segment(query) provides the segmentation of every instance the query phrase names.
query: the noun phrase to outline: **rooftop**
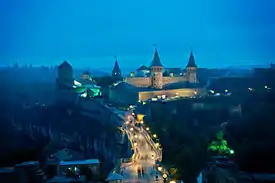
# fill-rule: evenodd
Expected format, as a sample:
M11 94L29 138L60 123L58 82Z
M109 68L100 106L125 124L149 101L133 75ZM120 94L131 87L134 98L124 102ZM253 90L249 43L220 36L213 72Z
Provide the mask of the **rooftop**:
M150 68L146 67L148 66L142 65L141 67L137 69L137 71L148 70L150 70Z
M15 165L18 166L24 166L35 165L39 165L39 162L37 161L27 161L29 162L25 162Z
M194 57L193 52L190 53L189 61L186 67L196 67L197 69L197 65L196 65Z
M63 61L58 67L59 68L72 68L72 67L67 61Z
M162 66L159 56L157 49L156 48L153 59L151 63L151 67L160 67L158 66L162 67Z
M100 163L98 159L86 159L86 160L70 161L60 161L60 165L63 166L78 165L85 165L94 164L98 164Z

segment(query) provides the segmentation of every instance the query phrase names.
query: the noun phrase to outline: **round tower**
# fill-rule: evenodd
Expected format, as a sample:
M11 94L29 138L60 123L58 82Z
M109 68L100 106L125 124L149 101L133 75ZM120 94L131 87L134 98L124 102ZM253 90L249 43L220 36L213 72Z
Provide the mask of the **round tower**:
M189 61L186 67L187 73L187 81L190 83L198 83L197 74L197 66L195 62L193 52L191 51L189 59Z
M162 89L163 85L163 67L160 60L157 49L155 49L154 57L150 67L151 75L151 79L152 85L151 87L158 89Z

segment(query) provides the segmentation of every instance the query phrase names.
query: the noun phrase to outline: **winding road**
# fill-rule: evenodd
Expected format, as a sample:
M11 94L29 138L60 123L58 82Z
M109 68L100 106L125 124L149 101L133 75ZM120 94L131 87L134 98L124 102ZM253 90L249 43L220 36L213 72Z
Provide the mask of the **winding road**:
M131 115L131 111L126 112L123 116L120 111L117 111L118 114L125 118L122 128L127 135L131 143L134 153L130 162L126 163L123 163L118 173L123 177L122 182L130 182L128 183L141 182L151 183L163 182L162 177L162 172L158 171L155 165L157 160L161 160L162 152L157 146L143 127L137 127L137 122L133 116Z

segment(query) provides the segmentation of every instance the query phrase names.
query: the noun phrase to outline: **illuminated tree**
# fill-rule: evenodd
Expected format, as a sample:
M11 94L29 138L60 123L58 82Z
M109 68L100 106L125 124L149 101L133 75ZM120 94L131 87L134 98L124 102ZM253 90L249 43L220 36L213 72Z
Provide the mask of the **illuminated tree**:
M216 140L212 141L209 146L208 149L212 152L217 153L219 155L225 155L234 154L234 151L228 147L227 141L223 139L223 132L221 131L219 132L218 132L216 136Z

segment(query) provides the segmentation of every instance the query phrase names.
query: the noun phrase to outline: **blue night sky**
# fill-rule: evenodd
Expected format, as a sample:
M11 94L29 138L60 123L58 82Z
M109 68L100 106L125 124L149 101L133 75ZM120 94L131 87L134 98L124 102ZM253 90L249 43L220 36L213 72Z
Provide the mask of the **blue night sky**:
M192 45L198 67L220 67L236 65L267 64L275 60L275 0L144 0L133 1L129 0L0 0L0 64L14 63L17 59L20 64L30 63L34 65L48 65L57 64L66 59L75 67L108 68L112 67L114 63L114 55L118 55L119 63L122 68L135 68L151 62L153 54L153 44L157 44L162 62L166 67L186 67L191 47Z

